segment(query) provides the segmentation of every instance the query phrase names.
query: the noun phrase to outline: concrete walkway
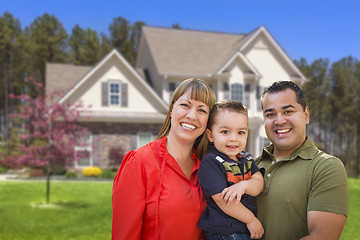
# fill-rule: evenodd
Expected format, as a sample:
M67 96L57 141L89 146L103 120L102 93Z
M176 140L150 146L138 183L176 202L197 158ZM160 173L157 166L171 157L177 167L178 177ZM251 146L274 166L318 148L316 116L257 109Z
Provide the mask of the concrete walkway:
M19 175L15 173L12 174L6 173L1 173L0 176L0 181L14 181L19 180L15 178Z

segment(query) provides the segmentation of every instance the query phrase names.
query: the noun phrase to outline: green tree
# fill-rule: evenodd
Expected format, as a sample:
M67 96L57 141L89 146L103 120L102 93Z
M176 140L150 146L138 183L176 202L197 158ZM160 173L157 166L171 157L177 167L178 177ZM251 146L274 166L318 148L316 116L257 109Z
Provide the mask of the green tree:
M45 13L44 15L35 19L29 26L25 28L25 33L27 42L29 70L28 68L28 75L35 77L39 81L45 85L45 68L46 62L62 63L66 62L68 58L66 49L68 48L67 42L68 36L63 26L55 16Z
M3 16L0 17L0 85L0 125L4 130L0 139L3 138L6 144L6 152L10 153L10 139L11 134L10 121L8 117L9 113L14 109L13 102L9 98L9 93L19 93L23 88L24 81L23 83L24 62L22 57L23 43L23 37L21 27L19 20L14 18L12 14L5 12Z
M69 39L69 43L71 50L71 58L73 63L79 65L93 65L100 60L101 47L99 37L96 31L94 31L88 28L84 30L77 24L73 29L71 35Z
M330 83L331 91L329 95L329 98L331 109L329 122L331 134L331 153L340 157L349 169L350 159L354 150L348 148L353 145L351 143L355 137L354 133L356 132L354 114L356 111L356 106L353 105L356 93L353 88L354 84L355 59L350 56L332 64L330 71Z
M146 24L143 22L136 22L131 25L125 18L119 17L114 19L109 28L110 34L110 40L113 47L114 48L118 49L121 54L129 61L132 66L135 66L138 44L141 32L142 26Z
M107 34L101 33L100 34L100 40L101 38L100 45L101 43L100 48L100 59L101 59L111 51L113 47L112 48L111 40L105 35Z
M314 61L311 65L308 65L305 59L301 59L300 63L297 64L300 70L304 73L308 80L303 87L307 102L310 108L311 114L311 120L308 129L308 134L311 134L313 139L321 148L326 149L325 135L326 131L320 131L325 128L324 121L324 116L327 110L327 95L329 88L329 81L327 73L328 72L329 60L327 59L318 59Z
M354 157L355 171L356 177L360 177L360 120L359 122L360 116L360 61L357 61L355 66L354 81L354 89L356 93L356 94L353 105L356 106L356 110L354 115L356 128L356 137L354 140L355 155Z

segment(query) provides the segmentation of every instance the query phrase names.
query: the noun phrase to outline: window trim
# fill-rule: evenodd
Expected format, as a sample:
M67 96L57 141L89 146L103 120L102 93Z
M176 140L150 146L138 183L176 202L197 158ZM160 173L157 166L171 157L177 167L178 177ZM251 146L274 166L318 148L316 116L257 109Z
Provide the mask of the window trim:
M89 165L85 166L86 165L79 165L78 161L77 160L73 161L75 162L75 168L81 168L92 167L93 165L93 137L92 135L88 135L86 141L86 146L75 146L74 148L75 154L78 151L83 151L85 150L89 152L90 154L89 161Z
M109 106L121 106L121 83L123 83L119 80L109 80L108 83L108 100ZM111 88L112 84L117 84L118 86L118 93L116 94L111 92ZM112 95L113 96L117 96L118 98L118 102L117 104L113 104L111 100Z
M138 148L145 145L153 140L154 136L152 132L139 132L137 133L136 144L137 146L136 147ZM140 135L145 135L145 134L149 136L150 137L150 141L145 144L141 145L140 140Z

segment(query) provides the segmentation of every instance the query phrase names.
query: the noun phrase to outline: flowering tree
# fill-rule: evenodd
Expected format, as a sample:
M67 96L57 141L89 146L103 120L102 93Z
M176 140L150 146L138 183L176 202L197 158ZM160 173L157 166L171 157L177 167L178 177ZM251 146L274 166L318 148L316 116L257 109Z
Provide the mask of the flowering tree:
M62 95L63 91L54 91L48 95L39 93L45 89L42 84L36 82L33 78L29 78L29 82L35 89L38 93L37 98L32 98L28 95L22 94L18 96L10 95L10 98L19 100L21 104L18 113L11 115L11 118L20 120L22 124L23 134L21 134L21 143L16 151L17 154L5 159L3 164L14 167L25 166L45 168L47 178L46 203L49 203L50 189L50 174L55 166L65 166L71 164L73 160L78 160L81 156L75 153L75 146L81 146L84 144L82 140L87 133L87 129L76 123L82 113L87 111L81 103L71 104L60 104L57 102L53 103L55 98Z

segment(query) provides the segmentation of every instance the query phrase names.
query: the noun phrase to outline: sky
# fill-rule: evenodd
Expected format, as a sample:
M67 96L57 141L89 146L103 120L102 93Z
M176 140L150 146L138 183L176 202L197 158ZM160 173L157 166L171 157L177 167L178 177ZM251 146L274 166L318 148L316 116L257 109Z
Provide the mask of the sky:
M183 0L179 1L165 0L104 0L100 1L84 0L0 0L0 15L7 11L20 21L22 28L30 25L36 18L46 13L53 15L61 22L69 35L76 24L84 29L89 28L100 33L109 34L109 26L116 17L123 17L131 24L138 21L143 21L147 26L164 27L170 27L177 22L184 29L241 34L246 34L263 25L292 60L298 60L303 57L310 63L319 58L327 58L331 62L338 61L350 55L360 60L360 0L354 0L208 0Z

